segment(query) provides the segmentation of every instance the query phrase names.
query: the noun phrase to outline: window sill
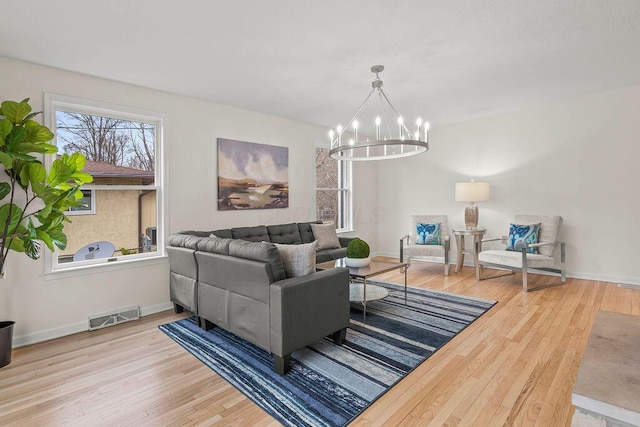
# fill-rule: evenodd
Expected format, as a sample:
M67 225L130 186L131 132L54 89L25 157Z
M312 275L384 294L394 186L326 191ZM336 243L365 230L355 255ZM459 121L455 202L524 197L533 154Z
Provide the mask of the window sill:
M113 262L67 268L43 273L46 280L55 280L70 277L95 274L124 269L145 267L150 265L163 264L168 264L168 255L163 255L161 256L152 257L141 259L124 260Z
M354 231L354 230L350 228L348 229L344 229L336 230L337 235L338 234L341 234L350 233Z

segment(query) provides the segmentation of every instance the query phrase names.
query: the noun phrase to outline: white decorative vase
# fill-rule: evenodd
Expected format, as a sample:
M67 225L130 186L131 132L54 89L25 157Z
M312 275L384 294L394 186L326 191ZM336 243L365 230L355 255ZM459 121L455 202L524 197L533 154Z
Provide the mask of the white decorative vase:
M352 258L346 257L345 259L345 263L347 267L351 267L356 268L365 267L369 265L371 261L371 257L363 258Z

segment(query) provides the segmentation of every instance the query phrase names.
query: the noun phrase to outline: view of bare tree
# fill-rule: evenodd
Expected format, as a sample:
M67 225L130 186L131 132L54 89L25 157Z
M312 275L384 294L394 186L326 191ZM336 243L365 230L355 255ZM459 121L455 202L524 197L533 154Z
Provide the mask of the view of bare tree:
M329 156L329 149L316 148L316 188L326 190L320 190L316 191L316 198L317 218L324 220L332 220L337 223L337 210L338 192L325 189L338 189L338 167L337 160L333 159Z
M89 160L145 170L153 170L155 159L154 141L155 143L154 126L147 123L134 122L93 115L69 112L58 112L57 121L58 140L63 143L62 148L63 152L80 152Z

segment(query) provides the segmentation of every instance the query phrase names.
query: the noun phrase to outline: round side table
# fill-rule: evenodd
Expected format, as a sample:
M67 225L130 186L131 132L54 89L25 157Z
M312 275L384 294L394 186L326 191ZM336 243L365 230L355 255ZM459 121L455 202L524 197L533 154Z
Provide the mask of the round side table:
M455 272L457 273L464 265L464 255L467 254L473 255L474 267L478 266L478 253L482 248L482 239L487 230L484 228L466 229L468 228L452 228L452 232L456 240L457 250L457 262ZM473 247L471 251L467 251L465 247L465 236L473 236Z

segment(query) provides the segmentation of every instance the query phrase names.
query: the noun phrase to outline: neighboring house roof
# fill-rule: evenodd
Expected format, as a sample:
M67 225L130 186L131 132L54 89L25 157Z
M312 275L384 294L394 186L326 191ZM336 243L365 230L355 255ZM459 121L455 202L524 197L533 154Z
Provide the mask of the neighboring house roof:
M110 163L87 160L83 171L91 175L95 178L139 178L143 180L143 182L148 183L153 182L155 175L153 171L149 171L127 167L110 164Z
M154 178L154 172L121 166L114 165L109 163L87 160L85 167L83 171L90 174L95 177L116 177L139 178Z

